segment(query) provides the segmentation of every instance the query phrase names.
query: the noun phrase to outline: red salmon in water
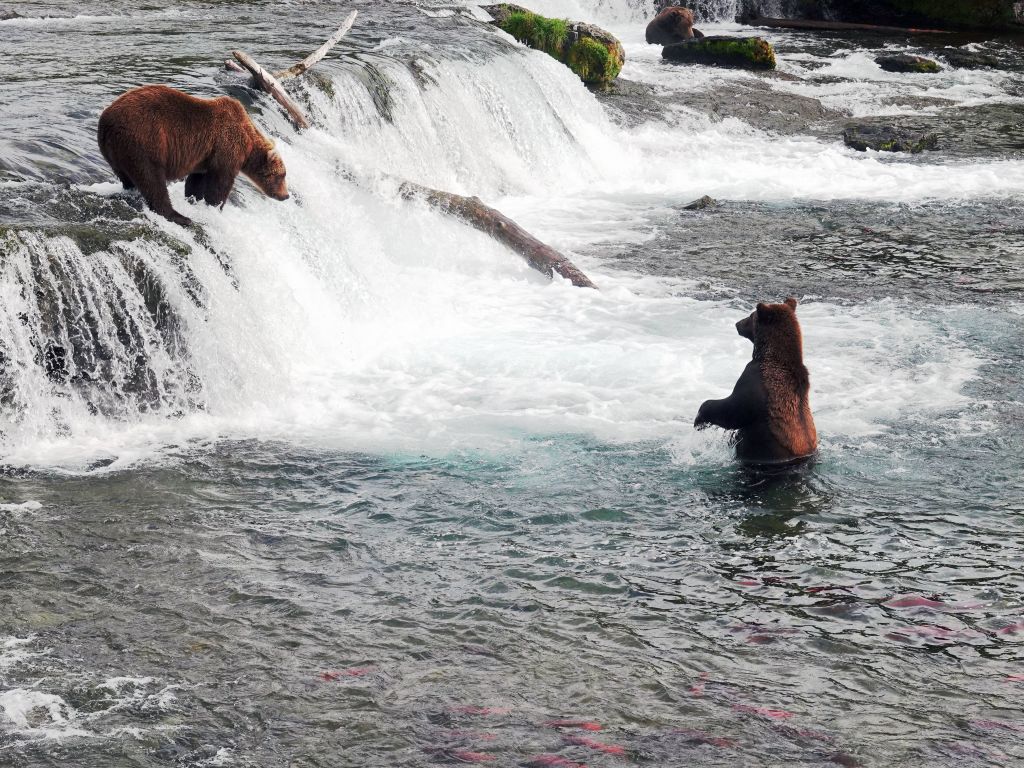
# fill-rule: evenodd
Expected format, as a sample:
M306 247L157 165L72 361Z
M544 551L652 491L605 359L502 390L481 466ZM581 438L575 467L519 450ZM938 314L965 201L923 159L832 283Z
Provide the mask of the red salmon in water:
M1024 620L1015 624L1001 628L997 630L997 634L1013 634L1024 633Z
M337 681L344 677L361 677L367 675L371 670L368 668L352 668L338 671L325 671L320 674L320 679L324 681L331 682Z
M1024 682L1024 674L1011 674L1006 677L1006 681L1011 682Z
M489 753L469 751L457 750L451 753L452 757L460 761L474 763L488 762L496 760L495 756Z
M702 731L685 729L677 729L672 732L686 737L687 741L694 744L705 744L722 748L731 748L735 746L736 742L732 739L714 736Z
M505 715L511 713L511 708L466 705L452 708L453 712L461 714L486 716L497 715Z
M563 720L552 720L544 723L545 727L560 728L577 728L589 731L598 731L602 730L602 726L598 723L590 721L585 721L565 719Z
M897 608L924 607L935 608L946 607L947 604L938 599L937 595L926 597L919 595L907 595L892 598L882 604L888 607Z
M582 746L602 752L606 754L625 756L625 749L620 746L603 743L587 737L564 735L563 740L568 744Z
M785 719L793 716L793 713L784 710L755 706L739 704L734 704L732 708L736 711L750 714L754 714L773 719Z
M585 764L575 762L557 755L547 754L543 754L532 757L524 765L528 768L588 768Z

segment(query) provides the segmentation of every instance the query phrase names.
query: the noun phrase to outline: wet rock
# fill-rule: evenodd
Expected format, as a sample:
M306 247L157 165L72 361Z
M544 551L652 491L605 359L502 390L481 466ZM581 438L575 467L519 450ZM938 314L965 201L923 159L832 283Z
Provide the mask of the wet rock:
M875 61L884 71L903 73L937 73L943 69L937 62L923 57L904 54L897 55L885 55L876 57Z
M5 9L0 9L0 21L6 21L12 19L20 18L24 18L22 15L16 12Z
M870 149L877 151L918 153L925 150L934 150L938 148L937 133L915 132L897 127L866 125L853 125L846 128L844 132L844 141L847 146L859 151L866 151Z
M755 70L774 70L776 66L775 52L770 43L760 37L745 37L711 36L668 45L663 48L663 58L671 62L708 65Z
M997 57L956 48L948 48L938 52L952 68L968 69L1005 69L1004 63Z
M717 200L707 195L705 195L683 206L683 210L692 211L705 209L717 205Z
M570 68L587 84L607 86L617 77L625 61L625 51L619 40L610 33L592 24L545 17L535 13L522 6L511 4L480 6L493 20L494 24L525 45L547 53Z

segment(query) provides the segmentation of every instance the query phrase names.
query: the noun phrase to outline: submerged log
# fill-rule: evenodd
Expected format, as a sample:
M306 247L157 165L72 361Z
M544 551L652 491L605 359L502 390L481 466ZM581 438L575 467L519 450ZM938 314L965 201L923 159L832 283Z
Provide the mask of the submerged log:
M399 187L400 194L407 199L422 199L432 207L454 217L492 237L526 259L531 267L551 277L556 273L569 281L576 287L596 288L595 284L565 256L537 239L499 211L486 205L477 197L467 197L434 189L405 180Z
M736 19L740 23L752 26L801 30L826 31L844 32L849 31L859 31L883 34L949 34L948 30L910 28L856 23L762 17L747 17L741 16Z

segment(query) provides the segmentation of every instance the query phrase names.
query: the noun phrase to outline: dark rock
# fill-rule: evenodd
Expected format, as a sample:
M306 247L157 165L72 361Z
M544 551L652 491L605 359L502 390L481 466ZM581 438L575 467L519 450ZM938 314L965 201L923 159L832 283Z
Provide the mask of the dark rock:
M743 37L711 36L668 45L663 48L663 59L680 63L699 64L756 70L774 70L776 65L774 49L765 39L757 37Z
M683 210L692 211L705 209L717 205L717 200L707 195L705 195L700 198L689 203L683 207Z
M916 132L892 126L861 125L849 125L844 132L844 141L847 146L859 151L866 151L870 149L877 151L918 153L925 150L934 150L938 148L938 138L936 133Z
M939 64L932 60L922 57L904 54L886 55L876 57L875 61L882 69L889 72L910 73L936 73L942 70Z
M1005 69L1005 64L997 57L956 48L948 48L938 52L951 67L965 69Z
M22 15L16 12L3 9L0 9L0 21L6 21L12 19L20 18L24 18Z

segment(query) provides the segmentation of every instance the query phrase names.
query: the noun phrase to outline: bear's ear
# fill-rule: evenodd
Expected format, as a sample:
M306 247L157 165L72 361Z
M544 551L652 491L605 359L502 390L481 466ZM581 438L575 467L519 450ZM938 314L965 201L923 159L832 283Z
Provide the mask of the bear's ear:
M784 303L788 306L795 311L798 305L797 300L793 297L786 298Z

